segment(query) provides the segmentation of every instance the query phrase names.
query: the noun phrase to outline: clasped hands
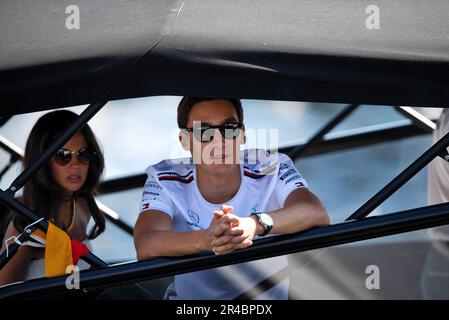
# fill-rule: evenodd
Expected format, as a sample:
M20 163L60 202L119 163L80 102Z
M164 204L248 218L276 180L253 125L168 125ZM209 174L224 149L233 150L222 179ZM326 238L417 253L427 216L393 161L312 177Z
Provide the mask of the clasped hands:
M208 229L210 244L210 249L217 255L231 252L235 250L249 247L253 244L253 240L256 234L257 222L251 217L239 217L231 213L234 210L232 206L223 205L221 209L213 212L214 217Z

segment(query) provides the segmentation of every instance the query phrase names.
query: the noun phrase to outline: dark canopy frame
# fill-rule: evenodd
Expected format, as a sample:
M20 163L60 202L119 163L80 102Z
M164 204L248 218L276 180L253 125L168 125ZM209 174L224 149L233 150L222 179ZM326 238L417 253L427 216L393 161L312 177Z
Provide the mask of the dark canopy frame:
M113 2L107 9L101 8L101 1L79 1L82 22L80 30L65 30L64 25L66 2L53 0L37 6L31 1L0 3L2 49L0 53L0 103L2 120L16 114L92 103L67 130L28 168L5 190L0 190L0 202L32 221L37 221L37 216L14 199L14 195L49 158L61 146L110 100L155 95L188 95L287 100L446 107L448 101L449 41L447 37L449 3L442 0L422 1L377 1L381 11L381 29L375 31L364 28L365 6L353 0L341 5L331 1L285 1L282 8L272 1L244 1L237 6L231 1L176 0ZM376 207L437 156L448 159L446 148L449 144L449 133L435 144L343 223L273 239L259 241L251 248L222 256L203 254L176 259L161 259L110 267L91 253L86 259L99 269L81 272L81 281L86 289L194 271L209 268L430 227L449 223L449 203L374 217L365 218ZM339 141L323 140L323 136L355 109L356 105L350 105L326 125L306 145L289 147L293 156L351 146L351 136ZM0 289L0 298L56 293L65 290L65 277L29 281ZM412 131L429 132L430 124L402 108L401 112L414 121ZM45 230L47 222L41 221L36 227ZM377 139L367 131L361 138Z

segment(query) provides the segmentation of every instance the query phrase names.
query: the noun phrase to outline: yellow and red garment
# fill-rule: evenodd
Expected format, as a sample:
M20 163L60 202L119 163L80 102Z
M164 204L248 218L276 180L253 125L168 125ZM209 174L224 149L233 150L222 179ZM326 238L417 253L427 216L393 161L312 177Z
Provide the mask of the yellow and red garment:
M53 277L66 274L67 266L76 265L80 257L85 255L91 251L86 246L83 242L70 238L67 233L53 224L49 222L48 227L47 234L39 230L35 230L32 234L33 238L45 244L45 277Z

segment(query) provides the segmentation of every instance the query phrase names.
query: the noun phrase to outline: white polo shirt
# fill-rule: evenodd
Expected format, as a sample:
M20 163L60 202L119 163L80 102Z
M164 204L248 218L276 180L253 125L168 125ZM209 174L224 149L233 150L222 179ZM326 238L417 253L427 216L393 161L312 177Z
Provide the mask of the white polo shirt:
M198 188L196 181L196 169L190 158L186 159L165 160L146 169L148 176L143 193L141 207L141 212L149 210L159 210L170 216L173 222L172 231L184 232L208 229L213 217L213 211L221 209L221 204L213 204L204 199ZM283 207L285 200L292 191L299 188L307 188L307 184L288 156L280 153L270 156L266 151L259 149L241 151L240 165L242 180L240 187L236 195L225 204L235 207L232 213L240 217L247 217L253 212L267 212L276 210ZM287 255L272 258L254 261L175 276L174 281L167 290L166 295L167 299L232 299L241 294L263 280L271 276L287 265ZM288 299L288 278L259 296L262 299Z

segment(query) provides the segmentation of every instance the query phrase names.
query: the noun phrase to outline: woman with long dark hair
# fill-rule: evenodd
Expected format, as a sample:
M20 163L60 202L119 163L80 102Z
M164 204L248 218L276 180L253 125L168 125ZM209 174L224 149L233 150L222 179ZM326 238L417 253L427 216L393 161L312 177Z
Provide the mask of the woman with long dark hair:
M88 244L88 240L95 238L105 230L105 219L94 199L95 192L104 169L104 160L102 152L90 127L86 125L71 138L29 181L24 187L21 201L38 215L50 221L63 230L72 238ZM41 117L33 127L27 140L23 162L24 168L28 167L77 117L75 113L65 110L48 113ZM0 272L0 285L12 282L44 276L44 249L28 246L20 246L16 254ZM2 251L5 250L5 239L9 239L22 233L25 227L31 223L16 214L8 224L2 244ZM87 230L87 226L91 217L95 221L92 230ZM81 260L78 267L86 269L86 265L80 266Z

